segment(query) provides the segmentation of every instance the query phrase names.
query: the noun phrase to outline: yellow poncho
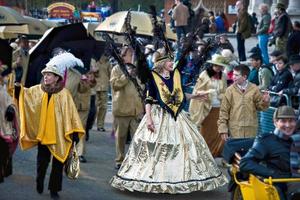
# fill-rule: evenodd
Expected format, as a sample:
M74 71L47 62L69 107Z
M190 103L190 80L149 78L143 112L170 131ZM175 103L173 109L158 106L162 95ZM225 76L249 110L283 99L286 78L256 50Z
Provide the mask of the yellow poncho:
M59 92L54 94L53 93L48 103L48 94L42 90L41 85L37 85L27 89L22 87L20 93L19 100L20 120L21 124L20 143L22 150L26 150L33 147L41 141L41 144L46 145L54 157L61 162L65 162L72 144L72 140L70 136L73 132L78 132L79 137L83 136L84 130L72 98L68 90L64 88Z

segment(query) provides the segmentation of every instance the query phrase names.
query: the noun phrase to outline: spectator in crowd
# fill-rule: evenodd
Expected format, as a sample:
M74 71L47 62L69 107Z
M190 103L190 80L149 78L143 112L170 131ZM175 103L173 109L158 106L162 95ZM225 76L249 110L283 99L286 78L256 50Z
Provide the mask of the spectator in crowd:
M277 60L278 57L284 54L283 53L283 52L279 51L281 50L276 50L276 49L270 53L269 57L270 57L269 61L272 65L272 69L274 74L277 74L276 64Z
M229 136L233 138L244 138L255 137L257 133L258 126L257 111L265 110L269 107L269 103L270 97L268 93L261 94L258 87L254 84L247 81L250 70L246 65L241 64L233 68L233 75L234 83L227 88L221 104L219 117L218 124L218 130L223 140L227 140Z
M273 72L271 66L267 65L263 65L262 57L261 54L255 53L251 55L250 56L251 67L254 68L258 70L258 78L259 84L258 86L260 90L266 90L269 86L271 82L271 80L273 76Z
M224 22L225 33L226 32L228 32L230 27L229 21L228 20L224 12L220 12L222 13L220 15Z
M171 30L175 33L176 31L175 26L175 22L173 18L172 19L173 10L176 6L176 4L173 4L171 9L168 11L168 15L170 16L170 26Z
M275 66L276 66L277 73L275 75L272 79L270 86L267 88L271 91L277 93L282 90L286 88L288 88L289 84L293 81L293 77L291 73L288 68L288 60L286 56L282 55L277 57ZM286 105L286 99L276 95L272 95L271 98L270 103L272 107L277 107L280 105Z
M203 32L205 33L209 33L209 22L210 24L209 18L205 17L203 17L201 22L203 27Z
M245 44L245 39L249 38L251 35L251 23L248 13L243 4L242 1L238 1L236 2L237 14L237 31L236 29L237 37L237 47L239 59L239 61L246 61Z
M197 57L197 50L194 50L190 51L188 56L186 58L186 64L182 69L181 71L180 71L182 75L182 79L183 91L188 93L192 93L192 91L197 79L197 77L199 74L199 67L198 63L199 59Z
M177 37L177 41L180 41L180 38L182 37L182 33L184 35L186 35L186 29L188 24L188 20L190 16L188 7L183 4L182 1L184 0L175 0L176 7L173 10L172 17L175 22L175 26Z
M240 171L249 173L267 178L269 177L278 178L291 178L289 177L299 178L300 176L299 170L300 162L298 158L300 157L299 145L300 141L300 136L299 132L296 132L296 115L294 109L288 106L282 106L275 111L273 117L273 122L276 128L273 132L273 134L263 134L256 138L252 147L242 159L240 163ZM276 187L282 200L291 199L292 194L300 192L300 182L289 182L285 183L275 184Z
M286 11L285 5L282 3L277 3L276 7L276 11L275 11L278 15L278 16L275 21L274 35L275 43L275 48L282 51L282 52L286 52L286 48L288 36L292 29L292 24L289 16Z
M294 96L298 94L300 86L300 55L291 55L289 60L289 64L293 74L294 79L293 80L289 85L287 88L283 89L278 93L281 94L285 94L290 96Z
M210 16L209 19L209 33L216 33L217 31L217 27L216 23L215 18L214 16Z
M251 28L251 33L255 34L256 32L257 27L259 23L258 24L258 20L255 12L253 12L251 16L251 25L252 23Z
M273 14L275 15L272 17L271 16L271 21L270 26L268 30L268 34L273 37L274 32L273 34L275 27L275 22L278 17L278 14L276 9ZM272 44L269 44L270 47Z
M258 72L259 68L255 67L252 67L248 77L248 81L258 86L259 86L259 81ZM258 53L253 53L255 54L251 54L254 55ZM252 59L251 60L252 62Z
M263 3L259 5L259 9L261 16L261 20L258 25L257 29L258 41L259 47L262 53L263 61L264 64L269 64L268 47L268 37L269 39L268 31L270 26L271 20L271 16L268 11L268 5Z
M276 93L288 87L289 83L293 81L293 77L291 73L288 68L288 58L283 55L279 56L278 56L276 60L276 68L277 72L274 77L273 76L270 86L267 88L271 91Z
M229 64L224 68L224 72L227 76L227 85L230 86L233 82L233 69L234 67L239 65L239 63L237 57L228 49L224 49L221 51L221 55L225 57L228 60Z
M294 21L293 26L293 32L289 35L287 43L287 55L288 57L294 54L299 54L300 52L300 22L298 21Z
M211 16L215 17L215 16L214 12L210 10L209 12L208 10L208 17L212 17Z
M232 45L228 39L226 34L223 34L219 35L219 37L218 44L217 44L220 49L220 51L225 50L223 49L228 49L233 53L234 53L234 49Z
M224 33L225 31L225 26L224 21L220 14L217 14L216 19L215 17L216 28L216 32L219 33Z
M224 57L218 54L212 55L212 60L206 62L210 64L208 68L202 72L199 76L196 84L193 91L193 95L199 92L207 93L207 99L201 100L196 100L192 99L190 102L190 106L189 111L192 121L197 125L211 152L214 157L219 157L223 149L224 142L219 136L217 128L217 121L219 117L219 113L221 102L227 87L226 75L222 70L228 66L229 61Z

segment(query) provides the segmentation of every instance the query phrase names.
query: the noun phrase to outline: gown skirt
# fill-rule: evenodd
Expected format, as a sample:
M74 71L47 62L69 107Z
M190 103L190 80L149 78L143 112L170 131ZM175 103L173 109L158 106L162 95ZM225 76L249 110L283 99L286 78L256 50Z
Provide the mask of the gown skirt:
M218 167L212 156L206 143L194 124L190 120L185 112L181 111L177 117L176 121L169 113L157 105L152 105L151 115L155 126L155 130L152 134L147 128L146 115L142 120L133 138L128 151L119 171L110 181L111 185L117 189L153 193L168 193L172 194L179 193L189 193L195 191L205 191L212 190L224 185L228 182L226 177Z

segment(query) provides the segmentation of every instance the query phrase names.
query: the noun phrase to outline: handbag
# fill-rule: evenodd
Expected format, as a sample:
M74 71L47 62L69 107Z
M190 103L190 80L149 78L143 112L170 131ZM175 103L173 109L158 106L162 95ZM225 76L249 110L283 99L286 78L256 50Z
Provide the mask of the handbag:
M76 146L74 142L73 142L69 155L65 163L65 172L68 178L73 179L77 179L79 175L80 171L80 163L78 153L76 149Z

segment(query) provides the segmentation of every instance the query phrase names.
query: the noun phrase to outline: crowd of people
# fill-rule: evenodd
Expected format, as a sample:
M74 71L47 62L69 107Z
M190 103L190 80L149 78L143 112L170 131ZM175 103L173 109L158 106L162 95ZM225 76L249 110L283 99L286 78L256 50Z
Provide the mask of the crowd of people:
M155 45L147 41L138 47L127 44L120 47L118 59L107 50L103 55L92 57L90 62L89 71L85 71L83 62L68 51L59 47L52 50L52 57L41 72L43 77L40 84L28 88L24 87L28 71L29 45L26 37L20 37L16 48L13 53L12 72L7 74L5 66L1 61L0 92L0 183L5 176L11 175L13 153L19 139L21 148L25 150L37 146L37 162L36 189L38 193L43 193L45 175L52 156L52 167L48 188L53 199L59 199L58 192L62 190L63 167L73 144L77 148L80 162L86 163L86 143L89 139L89 131L95 124L99 132L106 131L104 125L109 93L112 97L113 132L115 137L116 150L115 167L118 171L109 183L114 187L123 190L157 193L185 193L212 190L227 184L228 180L215 159L222 156L223 146L228 140L257 137L257 141L241 162L241 170L263 176L299 177L299 135L296 128L297 117L294 109L298 109L296 100L300 89L300 47L298 42L300 24L297 20L292 24L283 4L277 3L273 31L271 32L272 20L268 6L264 4L259 5L260 17L255 32L246 7L241 0L236 2L237 14L236 32L237 48L232 45L224 32L228 31L229 25L223 12L215 18L213 12L208 12L208 18L202 20L203 25L220 33L212 40L204 41L202 37L188 32L186 28L189 22L190 10L180 0L176 0L176 4L169 13L172 18L178 41L169 46L162 41ZM258 123L274 123L265 119L263 112L258 120L258 112L266 110L271 107L279 107L274 116L275 131L268 133L258 133ZM284 167L278 165L269 154L278 155L269 141L284 149ZM244 43L253 33L258 37L258 45L252 49L247 58ZM296 187L291 191L285 186L280 187L280 194L294 193ZM293 100L294 108L287 106L288 102L284 95ZM124 149L129 137L131 140L127 155ZM272 53L268 51L268 45L275 43L275 49ZM270 158L270 164L261 168L259 160L268 162ZM146 73L146 77L141 75L141 66ZM271 96L270 91L278 95ZM234 54L236 48L238 57ZM136 47L140 50L138 55Z

